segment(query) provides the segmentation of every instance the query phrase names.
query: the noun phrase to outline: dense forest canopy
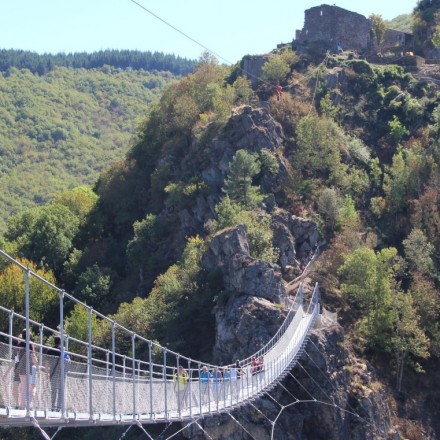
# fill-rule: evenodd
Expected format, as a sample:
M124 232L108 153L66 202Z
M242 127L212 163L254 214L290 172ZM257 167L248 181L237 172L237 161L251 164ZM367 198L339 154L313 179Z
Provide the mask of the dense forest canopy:
M168 71L154 71L122 69L104 65L103 67L90 69L80 68L56 67L44 74L34 73L26 68L9 67L0 74L0 185L2 189L0 197L0 230L4 230L4 221L11 215L33 206L49 202L56 193L80 184L93 184L102 170L115 160L123 158L150 104L158 98L163 88L177 78Z
M165 54L161 52L152 52L148 51L144 52L135 50L104 50L92 53L80 52L76 53L40 54L30 51L9 49L0 49L0 71L6 71L10 68L26 69L36 74L43 75L51 71L57 67L62 67L90 69L97 69L107 66L122 69L129 69L149 71L168 71L175 75L184 75L194 70L195 66L195 61L173 55Z

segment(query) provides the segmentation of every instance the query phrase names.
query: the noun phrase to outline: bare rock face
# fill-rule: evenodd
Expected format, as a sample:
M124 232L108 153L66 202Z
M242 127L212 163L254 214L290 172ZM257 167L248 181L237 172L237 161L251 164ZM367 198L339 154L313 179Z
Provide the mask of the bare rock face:
M260 260L251 257L249 253L249 249L245 227L241 225L236 227L227 229L213 237L209 249L203 257L202 263L205 268L210 271L219 271L222 273L225 287L227 291L243 295L264 298L274 302L279 302L279 297L286 294L284 283L280 272L275 266Z
M210 146L209 161L208 166L200 171L205 182L211 187L221 187L229 168L229 164L237 150L244 149L250 152L258 152L264 148L274 152L281 147L284 139L284 135L281 125L273 119L268 110L264 107L256 108L249 106L243 106L236 109L225 126Z
M285 314L282 309L266 299L249 296L241 296L237 298L231 297L225 307L218 307L215 312L216 322L217 322L216 341L214 349L216 362L221 363L230 363L237 359L243 359L253 352L264 346L274 335L283 321Z
M220 271L225 289L220 298L215 311L216 323L216 341L214 350L216 361L229 363L238 358L242 358L257 350L267 343L276 332L284 317L285 313L279 305L280 298L286 294L285 286L279 268L266 262L250 257L246 231L244 226L238 226L223 231L214 236L207 251L202 260L202 265L209 271Z

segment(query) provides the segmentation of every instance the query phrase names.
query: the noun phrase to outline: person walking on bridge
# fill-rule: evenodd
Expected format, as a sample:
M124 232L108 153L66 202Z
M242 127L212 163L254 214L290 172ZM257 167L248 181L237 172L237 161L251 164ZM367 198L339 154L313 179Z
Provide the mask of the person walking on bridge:
M187 407L188 392L188 388L189 376L187 372L183 367L184 366L179 365L178 370L173 376L174 385L174 389L176 393L178 406L178 410L179 412L183 409Z
M68 370L68 363L70 362L70 358L67 352L64 352L64 376L62 381L61 370L61 338L58 336L54 336L54 344L53 348L48 348L46 351L46 371L48 372L51 388L51 394L52 410L60 410L62 407L63 399L65 402L65 388Z

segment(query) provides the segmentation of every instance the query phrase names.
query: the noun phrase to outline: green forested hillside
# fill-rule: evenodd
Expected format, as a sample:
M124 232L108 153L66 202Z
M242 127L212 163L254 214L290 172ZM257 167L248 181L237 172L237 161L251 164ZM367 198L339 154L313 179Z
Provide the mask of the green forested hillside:
M10 215L32 206L50 201L54 194L82 183L92 185L101 171L113 161L124 156L140 123L145 117L149 106L160 94L163 88L176 78L168 72L149 72L142 70L123 70L105 66L99 69L56 68L44 75L39 75L25 69L10 68L0 74L0 188L0 230L4 229L4 222Z
M392 20L391 21L387 21L387 27L393 29L405 32L412 33L413 29L413 18L412 14L403 14L396 17Z

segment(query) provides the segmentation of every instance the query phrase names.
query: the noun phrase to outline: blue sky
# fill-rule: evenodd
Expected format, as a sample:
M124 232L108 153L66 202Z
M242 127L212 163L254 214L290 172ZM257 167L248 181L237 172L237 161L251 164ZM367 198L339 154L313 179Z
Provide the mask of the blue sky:
M40 53L77 52L91 52L103 49L131 49L157 51L189 58L199 58L204 49L186 38L129 0L0 0L0 48L32 50ZM220 56L222 61L234 63L247 54L261 54L269 52L279 43L292 41L296 29L302 29L304 18L304 10L322 4L322 1L299 0L223 0L219 1L201 0L136 0L141 5ZM396 2L388 0L336 0L335 5L368 16L372 13L380 14L385 19L391 19L401 14L412 12L418 0L400 0Z

